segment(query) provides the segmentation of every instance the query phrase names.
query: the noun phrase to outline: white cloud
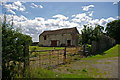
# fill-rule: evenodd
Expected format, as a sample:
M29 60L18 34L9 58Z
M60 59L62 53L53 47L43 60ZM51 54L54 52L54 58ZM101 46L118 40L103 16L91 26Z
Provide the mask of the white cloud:
M18 9L21 11L25 11L25 7L23 6Z
M16 2L11 3L13 4L4 4L4 7L8 10L6 11L13 13L11 14L16 14L15 11L12 10L22 11L26 11L24 10L26 9L24 5L21 5L23 4L19 1Z
M18 6L22 6L22 3L19 1L13 3Z
M113 2L113 6L114 5L118 4L118 2Z
M27 14L30 12L25 12Z
M31 8L35 8L36 7L30 6Z
M4 4L5 8L7 8L9 11L11 9L18 10L18 6L17 6L13 4Z
M43 6L41 5L36 5L35 3L31 3L31 6L29 7L34 8L43 8Z
M120 19L120 16L115 17L118 19Z
M32 3L30 4L34 7L38 7L39 6L34 3Z
M69 18L64 16L65 15L57 15L53 16L54 18L53 19L49 19L45 20L44 18L40 17L35 17L35 18L31 20L32 19L27 19L26 17L21 15L22 16L14 16L14 22L15 28L21 27L20 26L21 24L22 32L22 33L30 35L32 38L33 36L33 41L38 41L38 37L41 32L45 30L52 30L64 28L76 27L80 27L78 26L80 25L74 22L71 22L67 20ZM10 15L8 15L8 19L6 20L10 20L12 16Z
M99 25L105 26L107 23L112 21L115 20L115 19L111 17L104 19L105 18L99 19L92 19L90 15L89 17L89 14L83 13L80 14L72 15L72 19L71 17L69 18L66 16L59 14L54 16L50 19L45 19L41 17L36 17L33 19L29 19L22 15L20 16L15 16L14 14L14 27L17 28L21 26L22 32L23 33L31 36L34 42L35 41L39 41L39 34L45 30L54 30L64 28L78 27L77 28L80 33L82 33L79 31L83 29L83 25L88 24L92 25L93 27L96 24L101 24ZM8 15L8 19L6 20L10 20L12 16L10 15Z
M92 11L87 13L89 13L89 16L93 16L94 11Z
M43 8L42 4L41 6L40 4L40 8Z
M9 9L8 11L12 13L12 14L16 14L13 10Z
M92 11L90 14L87 15L86 13L76 14L76 15L72 15L73 18L72 21L79 24L79 25L83 27L83 25L88 24L94 27L95 26L95 24L98 24L101 25L105 27L107 23L110 22L116 19L112 17L110 17L105 19L105 18L102 18L102 19L93 19L92 16L90 16L91 13L93 13ZM89 16L88 16L89 15Z
M94 7L94 5L91 5L87 6L82 6L82 7L84 11L88 11L90 8Z
M72 15L73 18L73 16L75 17L71 20L74 22L77 22L81 24L86 24L89 20L90 22L92 18L88 16L87 15L86 13L82 13L80 14Z
M53 16L53 18L58 18L62 20L67 20L69 18L63 15L58 14L58 15Z

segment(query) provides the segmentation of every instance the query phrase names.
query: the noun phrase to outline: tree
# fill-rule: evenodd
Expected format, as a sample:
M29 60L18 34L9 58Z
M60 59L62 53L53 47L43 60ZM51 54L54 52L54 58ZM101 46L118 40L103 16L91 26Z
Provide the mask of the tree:
M90 44L91 42L92 34L93 30L92 26L84 25L84 28L81 30L82 34L82 44Z
M104 27L99 25L95 25L95 27L92 34L92 40L97 41L100 39L101 34L103 34Z
M87 45L91 46L88 44L92 44L92 41L99 41L101 34L103 33L104 27L99 25L95 25L95 26L94 30L93 27L88 25L84 25L84 28L81 30L82 34L82 41L81 39L84 49L84 56L85 54L87 57L88 53L85 52L86 51L90 50L92 49L88 49L86 46L86 45L89 46ZM91 48L90 46L89 48Z
M98 41L100 38L101 34L103 34L104 27L99 25L95 25L95 26L94 30L93 27L88 25L84 25L84 28L81 30L82 34L82 44L91 44L93 40L94 41Z
M111 22L108 23L106 29L105 30L107 35L115 39L116 41L116 43L120 44L120 18L119 20L115 20Z
M21 33L17 30L16 31L13 27L13 21L12 24L8 23L6 20L6 14L4 17L4 20L1 25L2 29L2 77L5 78L10 78L15 76L14 69L16 65L16 62L23 62L25 58L24 55L24 49L27 44L28 47L32 42L32 38L30 36L26 35L25 35ZM25 44L26 42L26 45Z

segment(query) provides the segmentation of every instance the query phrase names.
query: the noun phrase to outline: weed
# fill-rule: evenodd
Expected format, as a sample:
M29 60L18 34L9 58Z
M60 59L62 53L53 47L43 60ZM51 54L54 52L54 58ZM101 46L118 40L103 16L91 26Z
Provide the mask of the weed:
M110 64L112 62L106 62L103 64Z
M67 68L66 70L72 73L75 71L75 70L71 68Z
M51 69L49 65L47 69L50 70Z
M47 64L42 62L42 65L46 65Z
M59 71L61 71L61 68L58 68Z
M88 71L84 68L83 70L82 68L82 72L86 72Z

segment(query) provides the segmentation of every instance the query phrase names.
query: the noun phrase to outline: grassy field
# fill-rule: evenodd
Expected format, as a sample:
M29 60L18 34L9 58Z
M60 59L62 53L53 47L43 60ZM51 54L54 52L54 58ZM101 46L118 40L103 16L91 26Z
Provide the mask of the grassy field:
M75 76L73 75L77 75L74 77L79 78L90 78L88 77L93 78L117 78L118 76L118 57L120 54L118 51L119 49L120 51L120 45L117 45L108 50L104 52L104 55L102 52L102 55L98 55L100 54L93 56L88 56L87 58L83 58L78 61L74 62L70 63L72 64L67 64L59 67L53 70L55 72L61 73L61 76L65 78L71 78Z
M34 50L55 50L64 49L64 47L45 47L33 46L29 46L29 50L31 50L35 48L37 48Z
M39 55L40 53L42 55L50 53L48 52L50 51L42 52L31 52L34 51L47 50L57 50L64 49L64 47L45 47L33 46L29 46L29 50L31 54L32 57L35 57Z
M62 65L58 67L55 69L50 70L49 66L48 69L41 69L40 67L34 68L29 71L31 71L30 74L32 78L44 78L42 77L47 78L117 78L118 72L117 74L118 70L118 56L120 56L120 53L117 51L120 50L120 45L117 45L112 48L104 52L100 55L100 54L93 56L88 56L87 58L83 58L75 62L71 62L71 64ZM53 47L37 47L37 49L46 50L46 49L49 50L54 49ZM64 49L64 47L55 47L55 49L60 49ZM34 47L35 46L30 47L30 49Z
M96 60L105 58L116 57L120 56L120 53L118 54L119 51L117 50L120 50L120 45L117 45L104 52L100 54L93 56L88 56L87 58L83 58L83 60L88 59L86 60L92 59Z

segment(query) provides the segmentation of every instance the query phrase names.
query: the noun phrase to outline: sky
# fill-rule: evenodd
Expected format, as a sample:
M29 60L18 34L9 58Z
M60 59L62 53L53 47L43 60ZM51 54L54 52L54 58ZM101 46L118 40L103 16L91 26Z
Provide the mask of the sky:
M84 25L88 24L94 27L95 24L98 24L103 26L106 27L106 24L114 20L116 20L119 18L118 13L118 3L117 1L113 2L24 2L16 1L14 2L6 2L1 5L0 6L3 9L0 9L2 12L1 16L2 15L6 13L7 17L7 19L9 22L12 18L13 17L14 26L15 30L17 28L21 28L21 32L24 34L31 36L33 41L35 42L39 41L39 34L46 30L54 30L58 29L67 28L77 27L77 28L80 34L83 28L83 24Z

